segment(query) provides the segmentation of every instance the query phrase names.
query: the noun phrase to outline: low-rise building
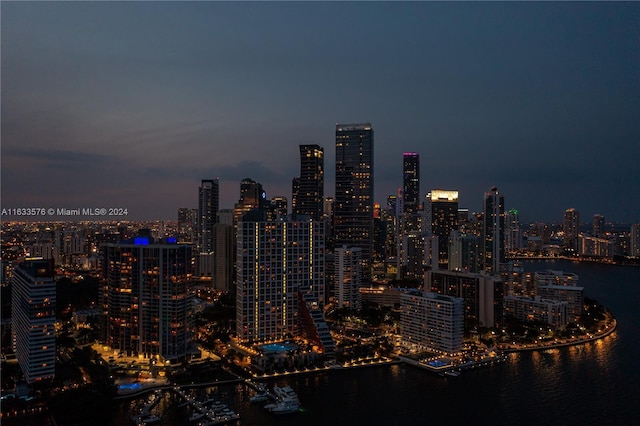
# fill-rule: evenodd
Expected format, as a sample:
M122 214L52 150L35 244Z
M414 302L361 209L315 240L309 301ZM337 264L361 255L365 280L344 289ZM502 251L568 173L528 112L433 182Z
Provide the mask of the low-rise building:
M555 329L562 329L567 325L568 319L568 303L564 301L560 301L545 299L538 296L532 297L511 295L505 297L505 316L514 318L520 321L527 322L541 322L549 325Z
M584 294L584 287L555 285L539 286L538 289L537 294L544 299L548 299L567 302L568 306L568 322L578 323L582 315Z

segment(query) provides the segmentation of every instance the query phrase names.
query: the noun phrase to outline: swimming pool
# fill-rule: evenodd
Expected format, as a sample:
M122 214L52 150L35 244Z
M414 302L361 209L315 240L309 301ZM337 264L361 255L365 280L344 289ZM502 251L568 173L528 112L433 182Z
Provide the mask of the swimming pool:
M118 390L137 390L141 388L141 384L139 383L126 383L118 386Z
M429 366L438 368L446 366L450 364L450 363L443 361L439 359L437 359L427 362L427 363Z
M296 344L290 343L273 343L271 344L267 344L260 347L264 352L283 352L299 348Z

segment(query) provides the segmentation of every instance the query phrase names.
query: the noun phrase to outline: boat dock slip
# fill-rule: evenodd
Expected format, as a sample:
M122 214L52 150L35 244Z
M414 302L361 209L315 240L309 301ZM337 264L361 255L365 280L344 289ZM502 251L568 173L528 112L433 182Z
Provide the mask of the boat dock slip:
M198 426L207 426L221 424L237 420L240 418L240 415L231 410L225 405L211 398L205 401L200 401L186 393L183 389L178 386L175 386L170 390L186 401L182 405L188 405L192 408L194 412L189 418L190 421L199 421Z
M149 399L147 403L143 407L138 415L131 416L131 420L134 424L139 425L145 425L156 424L161 421L160 417L151 414L151 410L159 403L162 398L162 390L156 390Z

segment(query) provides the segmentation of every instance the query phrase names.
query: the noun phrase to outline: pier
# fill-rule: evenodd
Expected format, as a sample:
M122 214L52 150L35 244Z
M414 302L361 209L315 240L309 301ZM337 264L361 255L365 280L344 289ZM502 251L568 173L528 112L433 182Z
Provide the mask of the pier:
M207 426L228 423L239 419L240 415L231 410L225 405L218 402L213 399L209 399L205 401L200 401L188 395L185 390L177 386L175 386L169 390L184 400L181 406L189 406L194 412L189 419L192 421L199 421L198 425Z

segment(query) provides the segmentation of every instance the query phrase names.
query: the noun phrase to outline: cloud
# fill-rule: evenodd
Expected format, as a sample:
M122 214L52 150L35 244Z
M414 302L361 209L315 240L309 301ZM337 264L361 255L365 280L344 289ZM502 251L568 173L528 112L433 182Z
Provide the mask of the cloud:
M30 149L10 148L3 151L3 156L10 158L22 159L38 162L38 167L51 168L65 168L72 167L77 170L78 169L94 168L97 166L103 166L107 164L113 163L117 160L113 156L104 154L68 150L50 149L36 148Z

